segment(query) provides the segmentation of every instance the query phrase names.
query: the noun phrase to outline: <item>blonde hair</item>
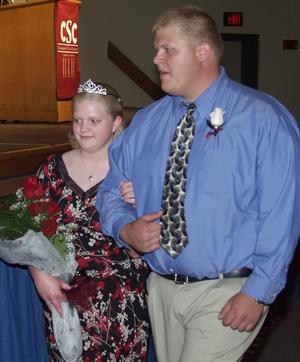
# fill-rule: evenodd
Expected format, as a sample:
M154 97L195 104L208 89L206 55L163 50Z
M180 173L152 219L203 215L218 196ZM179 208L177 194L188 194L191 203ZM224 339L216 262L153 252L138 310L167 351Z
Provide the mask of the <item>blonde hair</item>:
M210 43L218 60L221 60L223 53L224 45L215 22L211 16L198 6L189 5L173 8L168 10L159 16L152 29L154 35L157 31L172 25L178 25L180 28L184 36L188 38L192 46L195 46L204 41Z

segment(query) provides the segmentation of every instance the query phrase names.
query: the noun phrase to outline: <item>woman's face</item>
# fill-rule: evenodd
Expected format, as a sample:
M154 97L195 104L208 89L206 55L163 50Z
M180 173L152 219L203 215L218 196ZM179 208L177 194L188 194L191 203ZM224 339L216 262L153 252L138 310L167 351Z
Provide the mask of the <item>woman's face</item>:
M98 100L92 99L82 99L84 100L77 101L74 106L73 117L73 132L76 139L82 149L88 151L94 151L102 149L105 147L107 148L111 142L113 134L117 129L121 121L121 117L116 117L115 121L108 112L105 104Z

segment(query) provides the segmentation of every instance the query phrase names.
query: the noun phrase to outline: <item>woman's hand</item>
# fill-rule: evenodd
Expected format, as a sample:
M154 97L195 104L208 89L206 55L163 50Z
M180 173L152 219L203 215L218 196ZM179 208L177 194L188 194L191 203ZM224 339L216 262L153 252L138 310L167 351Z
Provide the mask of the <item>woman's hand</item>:
M135 197L133 187L133 183L130 181L122 181L120 184L120 194L124 201L132 205L135 205Z
M52 305L63 319L63 310L60 303L63 301L68 301L63 291L66 290L70 290L72 287L58 278L53 276L51 276L44 272L30 265L28 268L30 272L39 295L44 300L50 311L51 309Z

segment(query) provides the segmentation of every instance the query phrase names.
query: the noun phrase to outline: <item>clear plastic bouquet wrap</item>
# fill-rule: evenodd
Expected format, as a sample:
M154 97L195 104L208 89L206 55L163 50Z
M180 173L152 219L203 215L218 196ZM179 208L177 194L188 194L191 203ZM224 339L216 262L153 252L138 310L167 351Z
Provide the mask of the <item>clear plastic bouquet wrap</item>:
M14 201L10 203L9 208L0 212L0 258L7 262L12 264L31 265L51 275L59 278L65 282L69 283L72 279L75 273L77 266L74 255L74 251L71 243L68 243L68 231L66 225L60 224L61 216L59 207L53 202L46 198L43 187L38 181L36 176L24 179L23 187L17 190ZM62 356L66 362L74 362L78 360L82 353L82 344L80 324L78 314L76 308L67 302L62 302L63 316L62 319L53 306L51 311L52 315L53 327L57 345L60 351Z

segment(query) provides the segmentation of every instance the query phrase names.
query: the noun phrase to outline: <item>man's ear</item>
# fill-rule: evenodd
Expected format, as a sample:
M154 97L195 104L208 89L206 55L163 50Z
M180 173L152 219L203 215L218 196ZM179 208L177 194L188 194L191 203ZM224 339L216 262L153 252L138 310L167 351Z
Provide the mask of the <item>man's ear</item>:
M204 41L196 47L196 54L199 61L203 62L209 59L212 55L213 51L211 46L210 43Z

